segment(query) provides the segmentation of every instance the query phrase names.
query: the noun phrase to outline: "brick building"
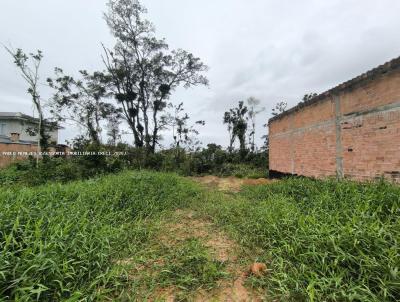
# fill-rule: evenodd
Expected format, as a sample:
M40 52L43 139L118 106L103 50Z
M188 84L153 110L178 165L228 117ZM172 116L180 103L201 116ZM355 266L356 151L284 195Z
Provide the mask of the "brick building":
M337 86L270 119L268 123L269 129L269 166L272 173L300 175L318 178L332 176L343 177L361 180L373 179L381 176L400 182L400 57Z

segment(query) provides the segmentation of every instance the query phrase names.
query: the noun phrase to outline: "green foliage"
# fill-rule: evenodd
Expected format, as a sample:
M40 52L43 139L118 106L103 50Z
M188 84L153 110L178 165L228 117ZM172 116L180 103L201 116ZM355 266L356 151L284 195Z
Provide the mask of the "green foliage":
M17 165L13 165L4 169L0 169L0 185L8 186L17 182L20 178L20 173L17 167Z
M223 123L228 125L228 129L230 136L230 143L229 150L233 152L233 144L237 136L240 144L240 154L243 159L247 153L246 146L246 132L248 127L247 116L248 110L247 106L245 106L243 101L239 101L237 107L232 108L228 111L224 113Z
M128 250L132 253L139 250L141 245L148 240L150 230L143 222L145 218L165 210L185 206L195 195L197 191L194 185L171 174L140 172L126 173L63 185L54 184L32 188L12 189L1 189L0 194L0 300L34 301L32 300L48 301L73 300L95 298L98 288L116 290L127 281L122 272L114 270L113 261Z
M254 178L252 179L263 178L268 177L268 173L267 169L259 168L256 167L252 165L246 164L236 164L226 163L228 164L223 164L220 170L216 174L223 177L230 176L234 176L240 178Z
M40 161L38 166L31 160L17 162L6 168L0 170L0 187L3 185L18 184L31 186L44 184L48 182L65 182L82 179L86 179L110 173L115 173L125 169L141 170L145 169L166 172L175 172L181 175L188 176L205 175L210 174L224 177L229 176L256 178L268 177L268 152L248 153L244 159L239 152L226 152L220 145L210 144L205 148L190 153L181 148L173 148L159 151L155 153L150 153L144 148L136 148L123 144L112 146L93 144L83 138L79 138L74 141L74 152L85 152L90 155L80 155L67 158L55 158L47 157L46 160Z
M207 85L208 81L204 74L207 68L198 57L183 49L171 50L165 40L157 38L154 27L145 17L146 9L138 0L108 0L109 11L105 14L105 19L116 41L115 48L109 49L104 47L104 60L105 66L111 79L110 84L115 97L134 137L134 143L136 147L145 147L148 152L154 153L161 138L160 133L166 126L165 115L165 110L168 106L170 97L178 87L182 86L186 88L199 85Z
M92 143L99 144L100 142L101 131L100 122L109 118L118 116L119 112L112 104L105 102L110 93L106 88L110 81L109 76L101 72L95 72L91 74L84 70L79 71L81 79L77 80L70 76L64 74L62 68L55 68L55 79L49 78L47 80L48 85L54 89L54 94L52 99L50 112L56 117L58 121L63 121L67 120L72 121L79 126L84 128Z
M173 171L186 176L203 175L231 176L257 178L262 177L266 177L268 173L268 164L267 153L263 152L257 153L249 153L243 160L240 152L228 152L222 149L222 147L214 144L210 144L206 147L196 152L187 153L182 150L179 152L173 149L163 151L155 155L159 162L158 169L165 171ZM151 168L155 168L154 164Z
M63 183L75 180L85 179L107 173L111 173L121 171L123 168L123 163L112 157L107 158L102 156L88 156L88 157L64 159L66 158L49 158L45 161L41 161L37 167L32 162L26 161L18 162L4 169L0 169L0 188L2 185L7 186L12 184L16 184L32 186L41 185L50 182L61 182Z
M266 287L272 295L284 301L400 301L400 295L400 247L399 243L400 235L400 188L383 182L362 184L350 182L324 181L315 181L307 179L287 179L268 186L249 187L237 196L229 197L219 194L206 197L206 203L202 200L201 205L210 217L232 232L238 240L252 249L261 248L262 252L259 260L267 262L271 271L266 277L254 280L253 285Z

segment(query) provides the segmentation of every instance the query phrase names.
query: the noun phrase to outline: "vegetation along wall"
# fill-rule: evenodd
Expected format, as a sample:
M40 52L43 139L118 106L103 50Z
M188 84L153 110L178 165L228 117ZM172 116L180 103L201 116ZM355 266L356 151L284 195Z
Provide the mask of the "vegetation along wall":
M315 177L337 176L361 180L373 179L381 176L400 182L400 57L399 57L317 96L310 100L302 103L270 119L268 123L269 127L270 168L271 174L278 173L291 174Z

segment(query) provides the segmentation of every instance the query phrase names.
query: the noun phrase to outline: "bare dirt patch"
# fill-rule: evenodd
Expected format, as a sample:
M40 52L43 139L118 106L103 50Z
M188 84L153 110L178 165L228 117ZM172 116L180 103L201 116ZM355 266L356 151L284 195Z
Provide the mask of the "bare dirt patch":
M215 259L225 263L229 278L218 281L218 287L210 291L202 290L198 290L190 301L218 301L235 302L262 301L262 294L245 286L244 283L247 277L248 269L248 264L240 262L240 246L234 241L229 238L221 231L215 228L212 223L203 219L197 217L193 211L185 210L177 210L172 220L165 225L165 232L161 232L159 239L162 244L172 247L182 241L192 237L201 239L208 248ZM178 290L171 288L159 290L153 300L162 299L166 301L174 301Z
M190 177L191 179L204 185L210 188L215 188L221 191L239 192L244 185L259 185L268 184L274 182L275 180L268 179L264 178L254 179L242 178L232 177L234 176L224 178L210 175L206 176L200 177Z
M175 213L174 221L167 224L166 227L169 231L161 235L160 240L167 245L172 245L178 242L191 238L199 238L203 240L206 246L210 248L216 260L225 262L227 261L236 260L236 254L239 247L236 242L230 239L222 232L216 229L211 222L195 217L195 212L188 210L176 210Z

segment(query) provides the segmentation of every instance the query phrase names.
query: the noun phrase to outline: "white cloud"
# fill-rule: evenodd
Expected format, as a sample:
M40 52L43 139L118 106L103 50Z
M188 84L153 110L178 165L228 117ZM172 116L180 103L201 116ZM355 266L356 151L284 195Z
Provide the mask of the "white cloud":
M260 126L266 122L273 106L278 101L285 100L293 107L306 92L321 92L351 78L400 54L400 42L398 38L400 2L396 0L367 1L351 0L308 1L270 0L205 0L201 1L171 0L167 1L147 0L142 2L149 10L148 18L156 25L158 36L166 38L171 48L184 48L199 56L210 68L208 75L210 82L210 88L200 87L188 90L179 89L171 99L177 103L182 101L194 120L205 119L206 125L200 133L204 143L214 142L227 145L227 132L222 122L223 113L239 101L253 95L261 100L267 110L258 117L259 138L266 130ZM100 41L112 46L113 41L102 17L106 1L92 0L73 0L65 1L43 0L30 1L2 0L0 15L0 42L29 51L40 49L44 51L43 79L51 75L53 67L58 66L70 73L75 73L80 69L94 70L103 68L100 57L101 51ZM6 52L0 49L0 111L20 111L31 113L31 105L25 87ZM72 138L75 130L70 127L62 133L61 138ZM46 98L50 92L43 87L43 94Z

